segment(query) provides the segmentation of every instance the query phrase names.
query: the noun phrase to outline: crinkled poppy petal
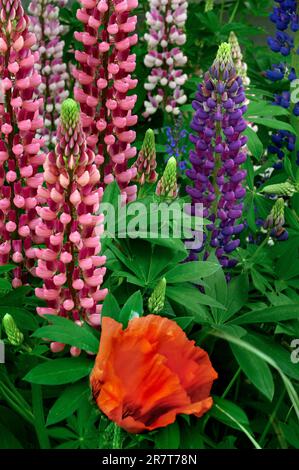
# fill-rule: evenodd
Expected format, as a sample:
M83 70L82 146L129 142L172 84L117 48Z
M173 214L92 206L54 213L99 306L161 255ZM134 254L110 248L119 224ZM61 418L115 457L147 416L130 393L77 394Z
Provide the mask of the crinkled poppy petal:
M207 353L199 347L195 346L194 341L190 341L180 327L174 322L168 319L155 315L149 315L143 319L143 333L151 343L156 345L157 352L161 354L167 358L167 366L179 377L182 387L186 390L190 397L192 402L205 398L209 395L213 381L217 378L217 374L212 366ZM136 318L130 322L129 327L131 332L136 332L136 328L140 328Z

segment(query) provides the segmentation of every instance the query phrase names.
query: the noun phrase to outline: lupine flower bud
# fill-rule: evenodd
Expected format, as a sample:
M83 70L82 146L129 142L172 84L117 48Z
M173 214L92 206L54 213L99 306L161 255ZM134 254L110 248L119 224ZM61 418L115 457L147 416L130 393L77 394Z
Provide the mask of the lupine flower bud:
M205 12L208 12L213 10L214 6L214 0L205 0Z
M275 203L269 215L266 220L264 227L267 228L275 228L276 230L281 229L285 222L284 213L285 203L283 198L279 198Z
M25 274L22 269L24 265L30 270L33 265L34 254L31 245L32 241L40 243L42 239L36 236L34 231L38 218L35 210L37 203L37 187L43 183L43 175L38 171L44 160L44 155L39 152L43 142L36 134L37 130L43 127L43 120L39 115L39 108L42 104L42 99L37 97L37 88L41 80L40 76L34 67L39 59L39 54L31 50L36 42L35 34L29 32L28 26L29 22L28 18L25 14L20 0L0 0L0 79L2 86L3 102L0 106L0 265L4 265L9 262L17 263L18 267L13 271L14 277L12 284L14 288L23 284Z
M3 318L2 321L3 328L7 336L8 342L14 346L19 346L23 343L24 339L24 335L23 334L18 328L13 318L10 314L6 313Z
M41 74L42 80L39 86L39 91L44 97L44 105L42 110L45 120L45 125L41 132L46 147L55 145L56 139L56 130L62 101L67 98L69 93L66 86L69 76L67 70L67 66L63 61L63 55L64 41L60 39L66 29L59 23L59 9L67 4L67 0L32 0L29 6L30 18L30 30L37 35L37 44L33 47L39 54L39 60L35 65L35 69Z
M210 250L209 245L216 250L216 255L224 267L230 267L235 264L235 260L231 260L228 255L239 246L238 234L243 230L243 224L237 221L242 217L243 204L242 200L245 194L245 189L242 184L247 172L239 167L247 158L245 145L248 139L241 134L247 126L243 116L246 110L244 89L241 77L237 76L230 53L231 49L229 44L225 43L220 46L215 60L209 71L205 74L203 83L199 85L197 93L192 105L195 111L191 127L196 133L189 136L196 149L190 151L190 162L193 168L185 172L192 181L194 186L187 186L186 190L192 198L194 204L199 203L203 204L203 216L212 222L207 226L209 233L202 249L205 249L204 259L208 258ZM190 254L191 258L198 259L195 251Z
M77 18L84 24L84 31L75 33L75 39L83 44L83 50L76 51L75 56L80 65L72 73L80 86L76 86L74 92L75 98L80 104L82 115L82 125L87 137L88 147L97 153L96 158L96 165L102 165L103 171L103 184L110 184L115 178L120 188L124 201L130 202L136 198L137 186L129 184L136 176L137 168L133 166L129 168L128 161L136 155L136 148L132 145L137 134L130 128L137 123L137 115L132 114L138 95L129 93L137 86L137 80L132 77L136 64L136 55L131 53L131 49L137 42L138 36L134 33L137 21L137 16L131 16L131 11L138 6L138 0L99 0L81 0L82 8L77 11Z
M162 278L158 283L153 292L148 300L148 307L149 313L152 313L157 314L163 310L165 302L166 285L167 283L165 278Z
M158 175L155 169L157 165L156 158L155 136L152 129L148 129L146 132L142 146L142 147L139 153L138 158L134 165L135 165L137 169L137 173L136 180L139 184L143 185L145 183L155 183L157 179Z
M250 80L247 74L247 65L243 60L243 56L237 37L233 31L231 31L229 38L229 43L231 47L231 52L234 65L237 75L238 75L242 78L243 84L244 87L248 87L250 83Z
M262 189L262 192L266 194L274 194L278 196L285 196L292 197L295 192L297 192L296 185L295 185L290 181L286 181L286 182L270 185L267 186Z
M99 186L100 175L95 163L95 156L92 150L87 147L85 134L82 129L79 106L74 100L68 99L62 103L60 123L57 132L57 142L55 150L48 154L44 167L44 176L47 188L39 187L39 194L47 197L47 203L36 208L42 221L36 228L36 233L44 235L46 248L35 249L38 262L35 274L44 281L43 287L35 290L36 295L47 302L47 307L37 307L38 314L53 314L71 318L81 326L83 319L96 328L100 325L101 304L107 293L107 289L100 289L105 273L105 256L100 256L101 245L100 238L103 231L103 215L98 213L103 191ZM58 343L51 343L52 352L60 351L65 345ZM71 348L71 354L77 356L81 352L76 348Z
M163 174L161 178L158 183L156 190L156 194L160 196L172 199L176 197L178 192L177 181L177 165L175 157L171 157L168 161Z
M180 106L186 102L187 98L182 88L187 79L187 75L183 73L182 67L187 63L187 57L182 53L181 46L186 42L185 25L187 17L187 10L188 2L185 0L149 0L149 10L146 14L146 20L150 30L143 36L148 44L148 52L145 57L144 62L147 67L152 70L145 85L148 95L147 99L144 103L145 107L144 118L153 115L160 106L168 113L175 115L180 113Z

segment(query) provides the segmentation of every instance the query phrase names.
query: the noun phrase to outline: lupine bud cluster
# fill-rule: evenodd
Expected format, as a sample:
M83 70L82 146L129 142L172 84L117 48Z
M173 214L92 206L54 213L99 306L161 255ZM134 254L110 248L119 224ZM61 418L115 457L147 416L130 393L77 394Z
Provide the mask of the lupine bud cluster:
M78 322L85 320L94 327L100 324L101 303L107 294L107 289L101 289L105 268L105 256L99 255L101 249L100 236L103 230L103 216L97 214L103 191L99 186L100 174L95 164L95 156L92 150L87 147L85 136L81 128L79 106L75 101L68 99L62 104L61 121L57 131L57 142L55 150L48 154L44 167L44 177L47 187L39 187L39 195L47 200L47 204L36 208L42 221L36 228L36 233L45 238L46 248L35 248L38 263L35 274L42 279L44 283L42 288L36 288L35 292L37 296L47 302L47 307L40 307L36 310L40 315L47 314L53 314L71 318ZM62 349L64 345L54 343L51 348L54 352ZM73 355L77 354L78 350L71 350Z
M137 170L136 180L141 186L145 183L155 183L157 179L158 175L156 171L157 162L156 159L156 155L155 138L154 133L152 129L148 129L146 132L142 147L139 153L137 160L134 165L136 166Z
M158 283L148 300L148 307L149 313L157 314L163 310L165 302L166 285L167 283L165 278L162 278Z
M214 0L206 0L205 3L205 12L208 12L213 10L214 6Z
M264 228L271 230L270 234L275 237L279 241L284 241L288 239L288 232L283 226L285 222L284 209L285 211L285 203L283 198L279 198L275 203L271 211L264 224Z
M41 78L34 65L39 61L39 53L32 50L36 42L36 36L28 30L28 18L24 13L20 0L0 0L0 76L3 99L0 105L0 244L0 265L4 265L10 261L18 265L14 272L13 287L19 287L22 283L23 278L22 267L24 263L30 269L33 264L34 251L31 246L32 241L39 242L39 238L34 236L34 232L38 219L36 212L37 198L37 189L43 180L43 175L37 171L44 160L44 155L39 152L43 142L36 135L37 130L43 127L43 120L39 115L39 109L42 104L42 99L37 99L36 90L41 82Z
M23 343L24 339L24 335L23 334L19 329L16 324L13 317L9 314L8 313L4 315L2 322L3 328L7 336L8 342L14 346L19 346Z
M63 60L63 54L64 42L61 38L64 28L59 21L59 8L66 5L67 0L32 0L29 6L30 18L30 30L34 32L37 38L37 45L34 47L40 52L40 58L39 62L35 64L35 68L39 71L42 77L42 82L39 86L39 91L44 97L44 110L45 126L42 131L42 133L46 146L55 145L56 139L56 129L58 124L61 105L62 101L67 98L69 93L66 89L66 83L68 79L67 67Z
M250 83L250 80L247 74L247 65L243 60L243 55L237 37L233 31L231 31L229 38L229 43L231 47L231 53L234 65L237 75L241 77L243 82L243 87L248 87Z
M148 44L148 52L145 57L144 62L147 67L152 69L144 88L148 91L148 99L144 102L145 108L144 117L148 117L152 115L156 112L160 105L169 113L176 115L180 112L179 107L186 102L187 98L182 88L187 79L187 75L183 72L182 67L187 63L187 58L182 52L181 47L186 41L186 35L184 31L185 24L187 17L187 10L188 2L185 0L149 0L149 6L150 10L146 13L146 20L150 30L145 34L144 38Z
M137 170L135 166L128 168L128 161L136 155L136 148L130 145L135 141L136 133L130 128L137 123L137 116L132 113L138 96L128 93L137 86L137 80L132 78L136 63L136 55L131 53L131 49L137 42L137 36L134 32L137 21L137 16L132 16L131 11L138 6L138 0L81 0L82 8L77 11L77 18L84 24L84 32L76 32L75 37L83 46L83 50L75 52L75 56L80 66L72 72L80 85L75 87L74 94L81 107L83 128L87 136L88 146L96 152L96 165L103 165L103 182L109 185L115 178L119 185L124 201L128 202L136 199L137 185L130 185L130 181L135 178Z
M279 196L285 196L292 197L299 189L297 186L290 181L286 181L286 182L269 185L263 188L262 192L266 194L273 194Z
M171 157L168 161L163 174L157 185L156 192L157 195L166 198L172 199L176 198L178 192L177 181L177 163L175 158Z
M246 110L244 89L241 78L236 74L231 55L231 49L229 44L223 43L219 48L215 61L209 71L205 74L203 83L199 85L198 91L192 105L195 111L191 126L195 133L189 137L196 148L190 152L190 161L193 168L185 173L192 180L193 185L186 188L194 203L203 203L203 216L212 222L207 226L209 232L205 245L205 259L210 254L210 247L215 248L218 259L224 267L230 267L235 264L235 260L229 258L229 254L239 246L238 234L243 230L243 224L238 220L242 217L243 205L242 200L246 193L243 183L247 172L240 167L246 160L246 146L247 138L241 134L246 128L246 123L243 117ZM197 254L192 252L191 257L197 258Z
M275 0L276 5L270 15L270 20L276 25L276 32L274 37L268 37L268 45L272 51L281 54L284 58L292 54L299 54L299 50L295 50L295 46L294 35L299 29L298 1L294 0ZM272 134L272 145L268 146L269 153L277 155L279 160L283 158L286 150L293 151L296 143L296 136L288 131L279 131ZM289 65L289 60L285 59L285 62L281 62L273 65L271 69L266 72L266 77L274 82L282 80L288 80L291 82L297 78L295 69ZM295 117L299 116L299 103L291 104L291 93L287 89L280 94L276 94L274 103L286 108L290 108ZM279 161L273 166L278 169L282 168L282 162ZM297 164L299 164L299 151L297 154Z

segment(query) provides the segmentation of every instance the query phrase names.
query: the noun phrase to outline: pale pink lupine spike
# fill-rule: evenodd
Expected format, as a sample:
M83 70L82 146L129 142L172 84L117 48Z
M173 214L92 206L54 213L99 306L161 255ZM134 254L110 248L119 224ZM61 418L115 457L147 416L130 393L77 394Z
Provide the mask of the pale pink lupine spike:
M44 166L45 173L52 176L46 179L46 188L40 188L39 193L46 198L46 203L38 207L38 212L41 218L41 222L36 228L36 234L44 236L46 247L37 249L36 254L37 262L36 275L43 280L43 286L35 291L36 295L47 302L47 306L36 309L39 315L49 312L66 317L71 318L75 321L86 321L93 326L99 326L98 315L100 308L99 302L104 300L108 289L101 289L105 270L103 266L106 257L99 255L101 226L103 222L103 216L99 216L97 213L103 190L99 190L100 176L95 164L95 155L93 151L87 148L86 139L80 120L79 106L73 99L68 99L62 103L60 123L57 130L57 142L55 150L48 154ZM73 347L70 354L75 355L81 354L79 350ZM51 350L61 350L55 342Z
M138 0L125 1L121 0L81 0L82 8L77 11L77 18L84 24L84 32L75 32L75 38L83 44L83 51L76 51L76 58L80 66L74 70L74 75L80 87L75 87L75 99L80 103L83 127L87 135L88 146L97 152L96 163L102 166L103 183L108 184L116 179L122 192L123 198L127 200L127 188L136 174L135 168L128 171L128 161L136 156L136 150L133 144L135 137L135 132L130 128L137 123L137 116L133 114L133 108L138 96L127 94L137 86L137 80L132 77L136 63L135 55L131 54L131 48L137 43L137 36L134 32L138 17L131 15L132 10L138 6ZM133 185L134 193L130 197L130 201L136 197L136 187Z
M43 121L39 115L39 108L41 101L36 91L41 79L34 67L38 59L32 48L36 42L35 35L28 32L29 20L25 14L20 0L0 0L1 21L0 26L0 78L1 84L0 129L0 264L13 262L18 266L14 271L13 287L19 287L24 280L25 274L23 269L24 264L29 270L33 269L34 263L31 242L40 242L40 238L35 236L35 227L38 221L38 217L35 208L37 204L37 186L42 183L42 175L38 171L44 160L44 156L40 151L42 141L38 138L36 133L43 125Z
M147 98L144 103L145 109L143 116L147 118L153 115L161 105L169 114L178 115L180 112L180 106L186 102L187 98L182 88L187 79L187 75L183 71L182 67L186 64L187 58L183 53L180 48L186 41L186 35L184 31L187 17L187 10L188 4L187 0L149 0L149 10L146 14L146 20L148 27L148 32L143 36L148 45L148 52L144 58L144 62L147 67L151 69L148 79L144 86L147 91Z
M61 38L66 28L59 23L59 9L67 4L67 0L32 0L29 6L30 18L30 30L37 36L37 42L34 48L39 54L40 59L35 65L36 70L41 74L42 79L39 85L39 91L44 95L44 105L41 109L45 119L45 125L41 132L46 147L56 144L56 122L59 117L61 104L68 96L67 84L69 77L67 66L63 61L63 54L64 42Z

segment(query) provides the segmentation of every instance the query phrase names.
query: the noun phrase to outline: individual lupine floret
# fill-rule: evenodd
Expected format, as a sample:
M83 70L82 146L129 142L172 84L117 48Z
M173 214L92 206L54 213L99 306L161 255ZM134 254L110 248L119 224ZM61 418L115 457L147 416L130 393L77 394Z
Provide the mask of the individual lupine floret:
M75 52L75 56L80 65L72 72L80 87L76 86L74 92L76 100L80 103L82 114L82 124L87 137L88 146L96 152L96 165L102 165L103 173L103 182L109 185L115 178L120 188L124 201L129 202L136 198L137 186L129 183L135 178L137 170L134 166L129 167L128 161L136 155L136 148L132 145L137 134L130 128L137 123L137 116L132 113L138 96L130 93L136 86L138 81L132 77L136 64L136 55L131 53L131 48L137 43L138 37L134 32L137 21L137 16L131 16L131 11L138 6L138 0L81 0L82 8L77 11L77 18L84 24L84 32L75 32L75 38L83 44L83 50Z
M45 248L35 248L38 262L35 274L44 281L43 287L35 290L37 296L47 302L47 307L37 307L38 314L53 314L71 318L79 324L84 320L96 327L100 324L101 301L105 298L108 290L101 288L105 271L105 256L100 255L101 246L100 237L103 230L103 215L98 215L99 206L103 191L99 186L100 174L95 164L95 156L92 150L87 147L86 140L81 124L78 104L73 99L67 99L62 105L60 124L57 131L57 144L55 150L48 154L44 167L44 177L47 187L40 187L38 191L39 195L47 200L47 204L36 208L42 220L36 228L36 233L45 239ZM61 345L55 343L51 346L53 351L60 350ZM77 354L77 350L72 351L73 355Z
M187 98L182 88L187 79L187 75L183 71L182 67L187 63L187 57L183 54L181 47L186 43L185 24L187 17L187 12L188 2L185 0L149 0L149 10L146 14L146 20L150 30L143 36L148 44L148 52L145 57L144 62L147 67L152 69L144 88L148 91L147 99L144 103L145 107L144 118L153 115L160 106L168 113L175 115L180 113L180 106L186 102Z
M167 283L165 278L162 278L158 283L155 288L148 300L148 309L150 314L152 313L157 314L163 310L165 302L166 285Z
M35 47L40 53L40 60L35 64L35 68L39 71L42 77L42 82L39 86L39 91L44 95L44 108L42 109L45 120L45 125L42 131L43 138L47 147L55 145L56 137L56 131L59 119L61 104L68 96L69 92L66 88L66 84L69 78L67 70L67 66L63 61L63 55L64 41L60 38L66 29L60 24L59 17L59 8L67 5L67 0L32 0L29 6L30 18L30 30L34 32L37 38L37 43Z
M140 185L144 185L146 183L155 183L157 179L158 175L156 171L157 162L156 159L156 154L155 137L154 133L152 129L147 129L142 146L138 156L137 160L134 165L136 166L137 170L136 180Z
M157 195L163 197L172 199L176 198L178 192L177 181L177 163L175 158L171 157L168 161L163 174L157 185L156 192Z
M39 109L42 104L42 98L37 98L36 91L41 82L41 77L34 67L39 59L39 54L32 49L36 42L36 36L28 30L29 21L19 0L0 0L0 74L2 102L0 106L0 265L4 265L11 261L19 266L14 270L13 288L21 285L25 278L23 269L24 265L30 270L33 264L34 251L31 246L32 240L36 242L40 241L34 234L35 227L38 220L35 208L37 204L37 187L42 184L43 176L38 171L44 160L44 155L39 152L43 142L37 135L37 130L43 127L43 120L39 115Z
M243 84L244 87L248 87L250 84L250 80L247 74L247 65L243 60L243 56L237 37L233 31L231 31L229 38L229 43L231 47L231 52L234 65L237 75L238 75L242 78Z
M244 89L241 77L237 76L231 56L231 49L229 44L223 43L219 48L215 61L209 71L205 74L203 83L199 85L198 91L192 105L195 111L191 126L195 133L189 137L196 149L190 151L190 161L193 168L185 172L194 184L185 188L192 198L193 205L200 202L203 206L203 216L211 221L207 228L209 232L204 244L204 260L208 257L212 247L216 250L216 254L224 268L235 265L235 260L229 258L229 254L239 246L238 234L243 230L243 223L238 220L242 217L243 205L242 201L246 191L243 184L247 172L239 167L247 159L246 136L242 135L247 126L243 116L246 110ZM191 256L197 259L198 254L194 252Z

